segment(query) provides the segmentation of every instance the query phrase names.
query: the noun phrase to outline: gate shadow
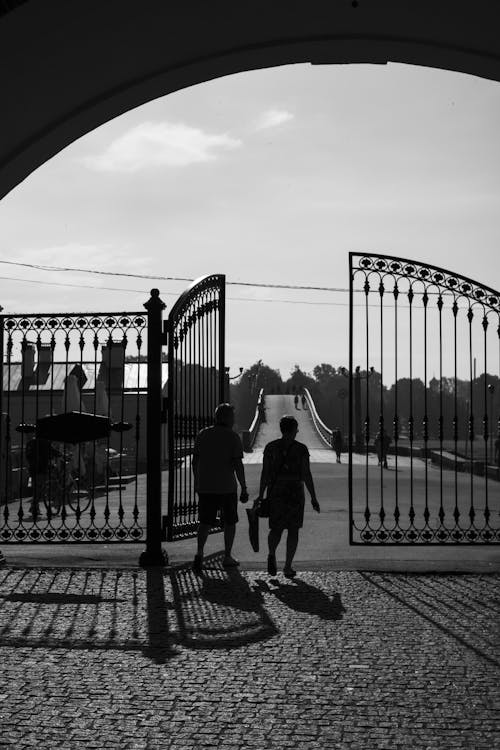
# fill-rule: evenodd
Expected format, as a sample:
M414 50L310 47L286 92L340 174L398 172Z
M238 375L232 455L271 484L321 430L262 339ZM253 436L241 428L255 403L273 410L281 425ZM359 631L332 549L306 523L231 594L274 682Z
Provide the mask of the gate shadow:
M226 571L222 565L223 555L217 554L206 557L206 572L202 578L195 576L189 564L165 570L151 567L145 570L65 569L54 568L34 569L4 568L0 570L0 647L137 651L157 663L165 663L179 654L181 648L229 649L273 637L278 631L264 608L262 595L254 591L238 571Z
M225 569L222 564L224 554L216 553L206 557L204 561L204 572L202 576L196 576L191 569L191 565L181 565L172 569L168 572L172 589L174 607L177 619L179 643L190 648L205 649L230 649L271 638L279 632L272 619L263 606L263 596L258 590L252 589L237 568Z
M462 647L495 666L500 667L499 653L500 639L498 624L500 613L500 601L496 592L492 595L493 587L488 581L489 576L455 573L424 574L412 573L388 574L369 571L360 571L360 575L375 588L412 612L416 617L421 618ZM497 576L490 574L492 580L497 583Z

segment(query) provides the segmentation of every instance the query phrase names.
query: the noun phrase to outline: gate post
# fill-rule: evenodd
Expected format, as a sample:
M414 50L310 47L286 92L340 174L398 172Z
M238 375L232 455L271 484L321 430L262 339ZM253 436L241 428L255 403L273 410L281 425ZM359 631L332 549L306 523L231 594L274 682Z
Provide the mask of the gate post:
M161 482L162 392L162 315L165 305L160 298L158 289L152 289L150 299L144 305L148 314L147 347L147 423L146 439L147 457L147 484L146 497L147 501L146 518L146 548L140 557L139 562L140 566L161 566L168 563L168 556L161 546L162 534Z
M2 496L2 492L6 487L8 464L8 457L6 447L4 447L4 441L5 439L3 425L3 382L4 360L4 317L0 315L0 497ZM6 560L0 549L0 565L5 564ZM4 307L0 306L0 314ZM7 502L7 497L4 501Z

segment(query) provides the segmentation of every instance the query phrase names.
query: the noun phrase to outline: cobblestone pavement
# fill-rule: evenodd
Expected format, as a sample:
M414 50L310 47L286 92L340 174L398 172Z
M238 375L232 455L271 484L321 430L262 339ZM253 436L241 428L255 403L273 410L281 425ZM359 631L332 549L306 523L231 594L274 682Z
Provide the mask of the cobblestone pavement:
M187 565L166 570L0 568L0 748L113 748L143 750L157 748L243 750L272 748L331 749L405 748L487 750L500 747L499 575L427 575L362 572L307 572L293 582L258 572L224 571L219 554L209 557L204 578L196 578Z

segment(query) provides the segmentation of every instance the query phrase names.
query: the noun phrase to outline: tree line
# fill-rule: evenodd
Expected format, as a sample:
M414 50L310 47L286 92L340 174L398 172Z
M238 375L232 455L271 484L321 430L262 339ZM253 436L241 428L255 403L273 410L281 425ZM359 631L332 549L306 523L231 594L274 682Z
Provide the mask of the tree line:
M500 413L500 380L497 376L483 373L472 381L444 377L430 379L427 388L421 379L401 378L389 386L381 382L381 374L375 370L369 373L359 370L359 392L361 396L361 417L363 424L368 410L371 440L376 432L382 414L386 430L393 435L394 419L398 415L399 436L408 435L410 426L409 419L413 417L414 439L423 439L426 416L428 439L439 440L441 428L443 440L453 440L455 423L459 439L465 440L471 418L475 436L482 436L484 428L483 419L488 416L488 433L496 435ZM297 363L286 379L275 369L259 360L243 372L236 384L231 384L230 397L236 408L238 425L242 429L247 429L253 418L259 391L263 387L266 394L299 394L304 387L308 388L314 400L319 416L329 428L339 427L347 435L349 424L349 374L344 368L325 363L317 364L310 373L303 371Z

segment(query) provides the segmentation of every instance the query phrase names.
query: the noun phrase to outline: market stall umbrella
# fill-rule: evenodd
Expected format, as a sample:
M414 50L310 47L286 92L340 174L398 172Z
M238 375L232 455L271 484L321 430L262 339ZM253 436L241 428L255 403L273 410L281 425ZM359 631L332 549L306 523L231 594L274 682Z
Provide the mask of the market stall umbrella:
M74 411L45 417L37 420L37 436L53 441L75 444L104 438L109 435L111 427L111 420L107 417L79 411Z

